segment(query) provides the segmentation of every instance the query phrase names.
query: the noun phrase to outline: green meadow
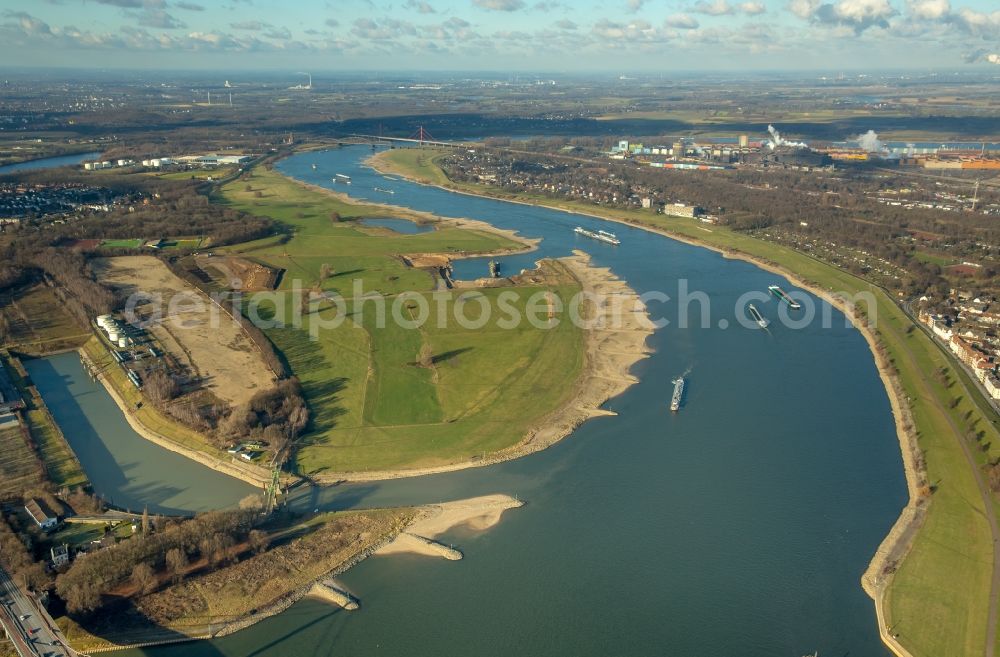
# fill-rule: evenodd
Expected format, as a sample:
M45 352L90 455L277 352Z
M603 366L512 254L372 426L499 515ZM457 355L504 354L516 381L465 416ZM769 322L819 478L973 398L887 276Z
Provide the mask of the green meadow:
M408 267L400 256L413 253L474 254L521 247L516 243L492 232L444 227L410 236L362 226L356 220L365 217L413 217L405 210L346 203L329 194L306 187L276 173L258 168L248 178L224 185L214 199L248 212L272 217L285 227L287 238L268 238L226 249L287 271L274 298L258 303L257 314L264 319L282 319L264 331L301 381L311 413L311 425L301 440L294 464L300 473L311 475L431 467L480 458L518 443L532 426L571 398L584 362L584 333L567 319L550 328L537 328L525 321L507 329L499 303L500 294L515 295L508 307L524 316L530 296L550 292L568 298L580 287L560 266L553 286L434 291L436 282L429 272ZM340 304L325 298L304 311L294 286L342 295ZM354 296L354 281L361 281L365 293L378 293L367 299ZM456 317L456 307L473 327L465 329ZM379 320L378 305L384 306L385 322Z

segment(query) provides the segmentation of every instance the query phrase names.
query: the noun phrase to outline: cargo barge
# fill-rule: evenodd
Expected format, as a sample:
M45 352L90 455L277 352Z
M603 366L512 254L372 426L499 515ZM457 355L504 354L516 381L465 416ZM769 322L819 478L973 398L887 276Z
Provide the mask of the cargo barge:
M767 288L776 298L788 304L789 307L794 310L799 310L802 306L790 297L786 292L776 285L772 285Z
M671 411L676 412L679 410L681 403L685 386L685 380L682 375L673 381L674 387L670 405Z
M588 230L578 226L574 230L576 233L592 239L614 245L619 245L620 241L615 234L602 230L596 232Z

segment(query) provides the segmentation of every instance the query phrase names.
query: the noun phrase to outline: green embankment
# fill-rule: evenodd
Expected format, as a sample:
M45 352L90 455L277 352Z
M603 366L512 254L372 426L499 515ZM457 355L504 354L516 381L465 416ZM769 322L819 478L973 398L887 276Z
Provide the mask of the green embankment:
M436 283L428 272L406 266L399 255L420 253L473 254L520 248L519 244L493 232L445 227L425 233L404 235L360 225L355 218L393 216L426 220L402 209L352 204L269 171L256 168L248 178L224 185L216 200L282 222L291 235L285 242L271 238L231 248L270 266L287 269L276 298L259 304L260 317L282 316L284 326L264 330L299 378L312 413L312 424L302 441L295 460L300 473L315 474L432 467L477 458L516 444L536 421L568 400L583 365L583 332L567 321L552 329L536 329L525 321L511 329L499 328L498 296L503 289L432 292ZM332 301L324 301L295 328L290 320L298 310L292 292L297 278L299 287L339 293L345 298L341 312ZM481 299L491 307L491 318L479 329L462 329L455 317L455 305L463 305L464 315L475 321ZM523 315L529 296L552 288L519 286L512 306ZM400 318L412 321L425 303L431 314L419 327L405 328L393 318L393 303ZM579 288L564 271L554 292L567 297ZM379 301L355 297L354 281L361 281L364 293L379 292ZM378 323L377 304L384 304L387 321ZM438 326L439 306L449 321ZM322 266L329 265L330 275L321 281Z
M131 411L131 415L148 430L173 442L182 447L216 459L231 460L225 452L208 444L203 436L193 429L184 426L163 414L150 403L144 403L142 395L128 379L124 371L114 360L108 349L97 337L93 337L83 346L83 351L91 361L104 375L106 380Z
M692 219L669 218L647 211L615 209L527 194L506 194L489 187L446 183L456 189L598 215L660 229L726 251L739 252L778 265L822 289L854 295L869 291L876 301L876 333L908 399L933 491L925 523L914 541L912 549L889 584L886 595L887 624L914 657L945 655L979 657L984 653L993 560L992 538L985 513L999 514L995 498L991 509L985 510L973 474L965 458L960 441L968 440L980 465L1000 459L1000 434L995 416L958 366L911 320L885 291L841 270L796 251L717 226L706 226ZM381 157L389 170L439 185L443 173L434 160L442 155L428 150L420 158L399 149Z

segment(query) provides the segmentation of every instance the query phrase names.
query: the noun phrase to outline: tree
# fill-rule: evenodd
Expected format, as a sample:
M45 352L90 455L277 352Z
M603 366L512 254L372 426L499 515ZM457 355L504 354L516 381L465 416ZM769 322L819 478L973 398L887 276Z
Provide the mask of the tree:
M100 606L101 594L96 582L89 580L81 580L65 588L58 585L68 576L63 574L57 581L57 586L60 596L65 601L68 611L72 613L85 613L93 611Z
M173 581L176 583L180 581L185 573L189 563L186 552L180 548L173 548L168 550L165 556L165 560L168 572L172 575Z
M269 544L269 538L267 534L260 530L255 529L250 531L248 538L248 542L252 550L257 554L263 553L267 548Z
M149 534L150 528L150 521L148 512L148 508L144 508L142 516L141 526L142 534L145 536Z
M131 575L131 581L142 594L147 594L155 590L158 582L155 574L151 566L146 563L139 563L133 567Z

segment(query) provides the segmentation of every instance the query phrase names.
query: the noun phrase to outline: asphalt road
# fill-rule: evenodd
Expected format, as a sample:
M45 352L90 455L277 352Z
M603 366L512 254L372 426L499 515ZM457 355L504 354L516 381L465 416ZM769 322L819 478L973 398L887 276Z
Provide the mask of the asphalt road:
M51 624L47 614L41 613L32 600L25 595L4 570L0 568L0 618L21 657L74 657L74 653L65 647L62 638Z

